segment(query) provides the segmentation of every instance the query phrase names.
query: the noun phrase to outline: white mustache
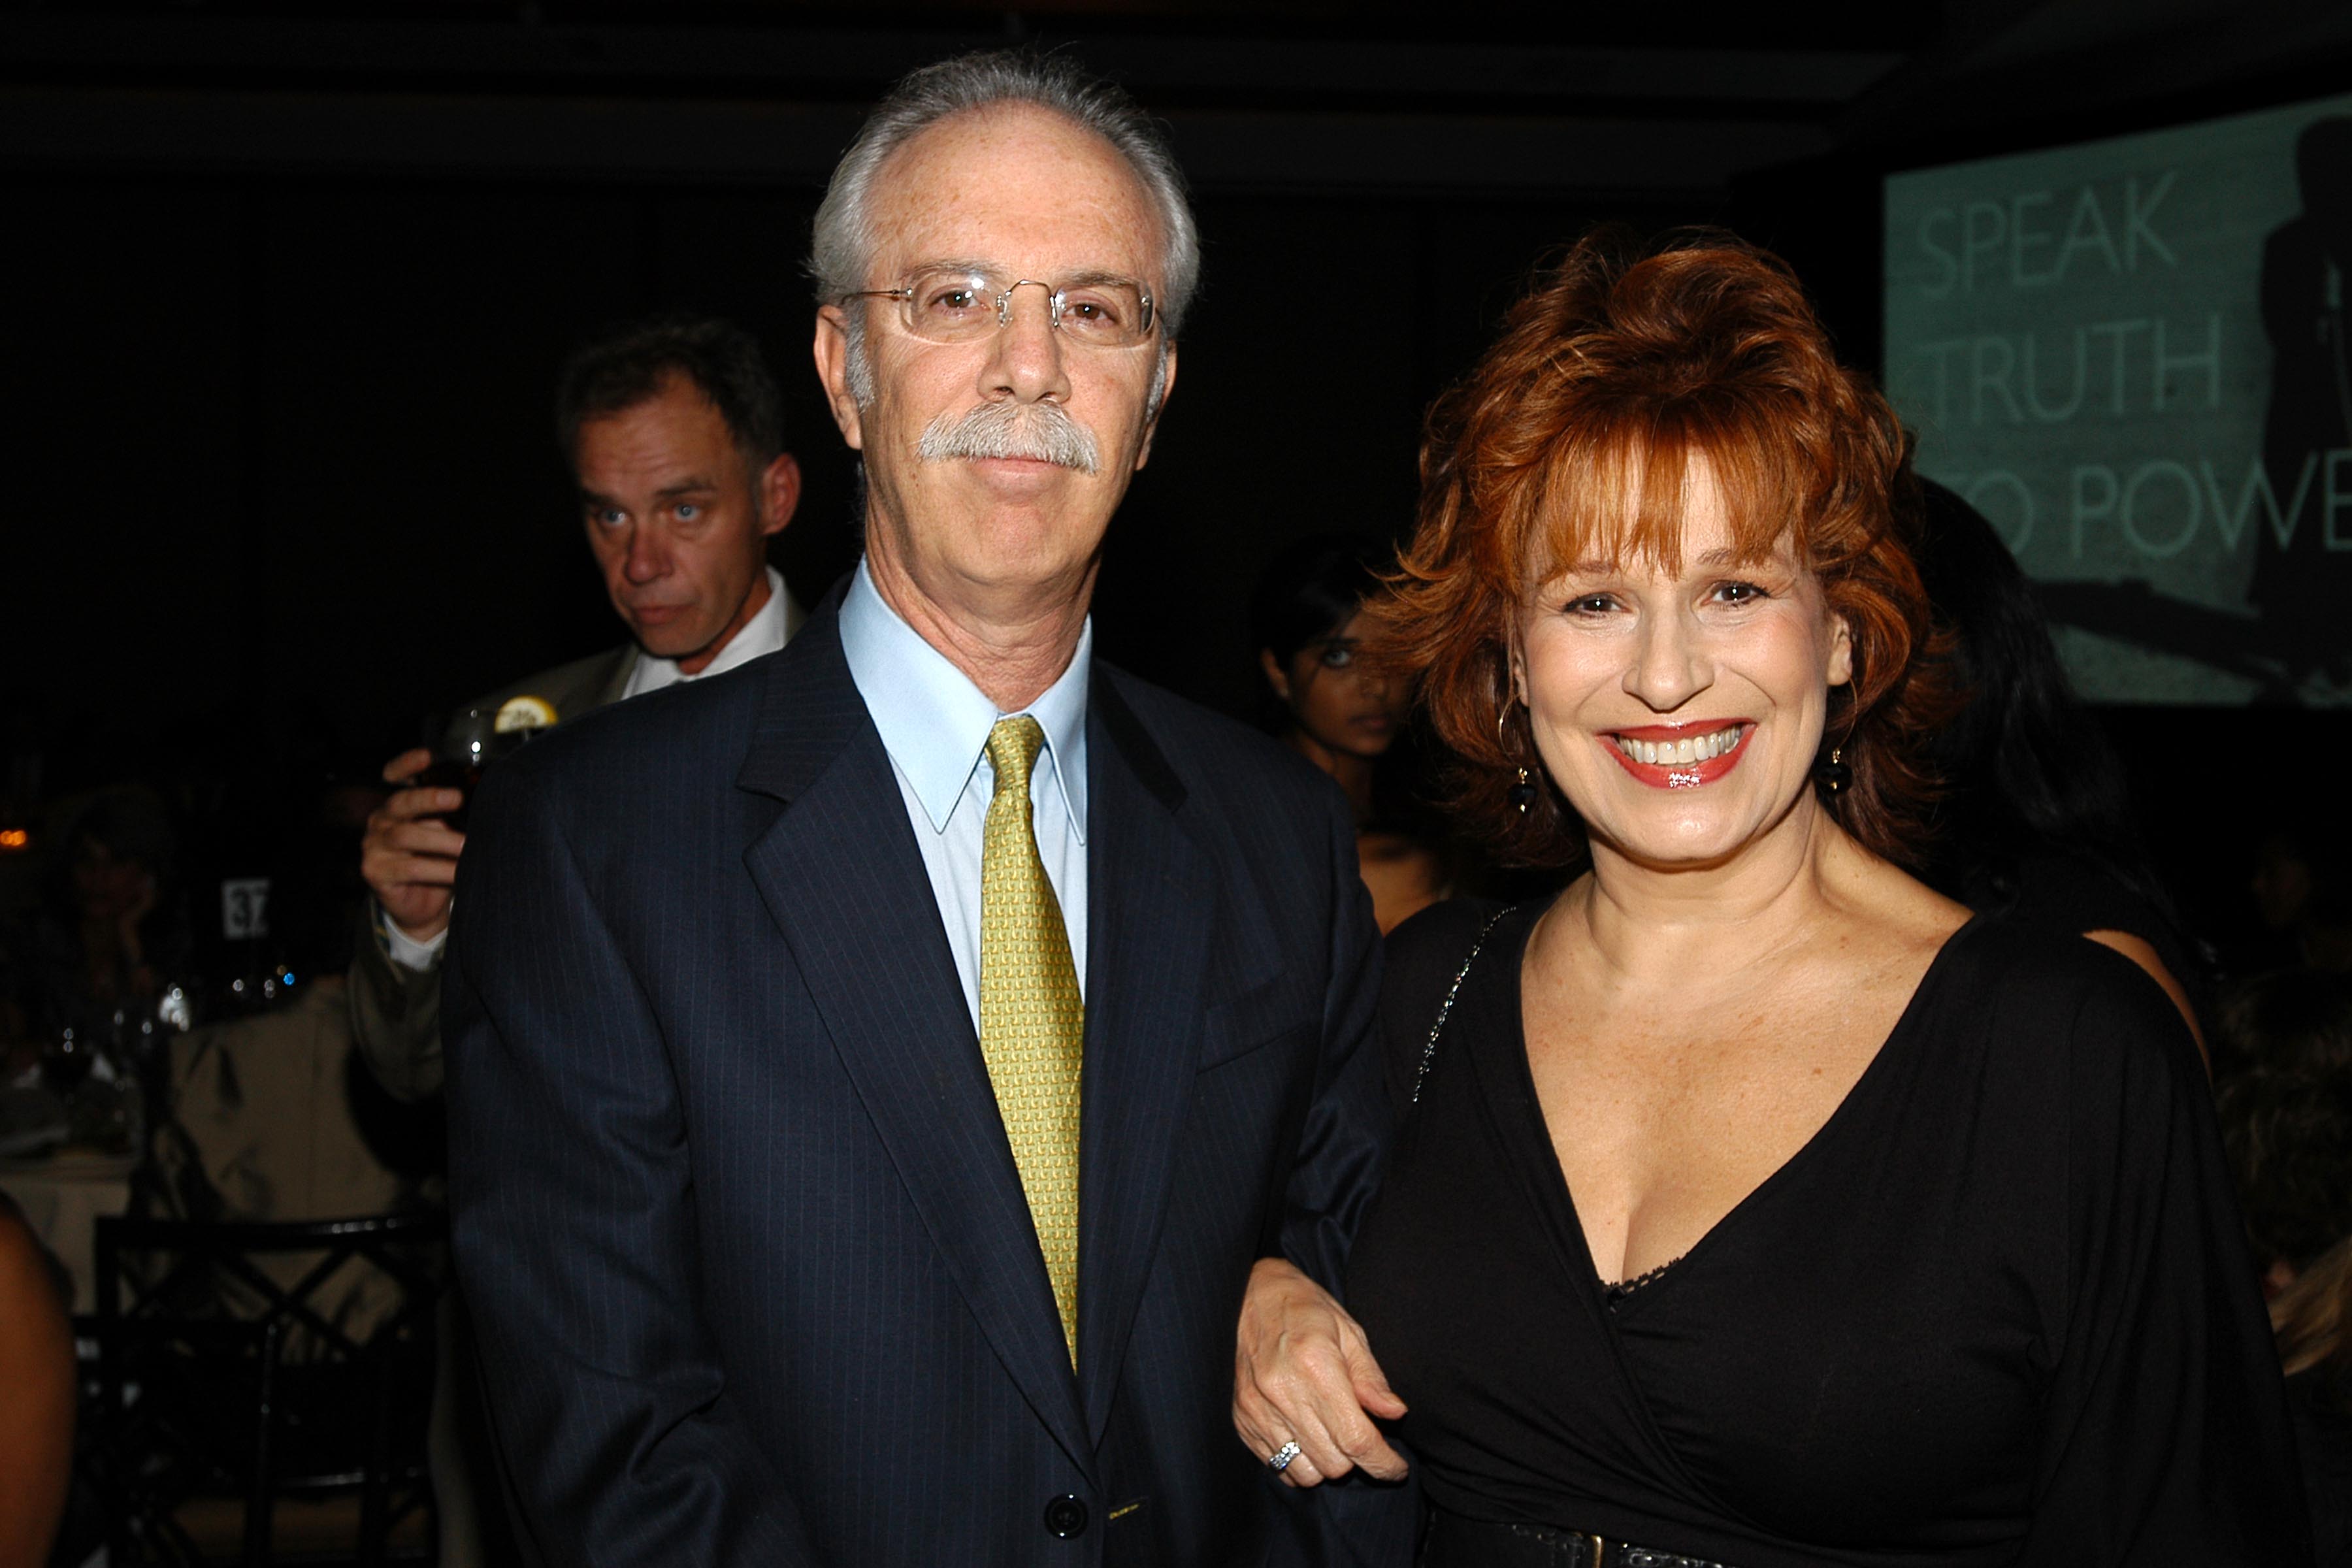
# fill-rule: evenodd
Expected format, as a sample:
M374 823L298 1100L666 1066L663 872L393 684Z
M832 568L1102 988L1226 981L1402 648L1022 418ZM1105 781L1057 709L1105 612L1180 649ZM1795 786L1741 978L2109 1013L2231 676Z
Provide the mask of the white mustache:
M1098 470L1099 456L1094 434L1055 404L1042 402L1026 405L1005 401L982 403L953 420L945 412L934 418L922 434L917 449L924 460L1014 458L1047 462L1093 475Z

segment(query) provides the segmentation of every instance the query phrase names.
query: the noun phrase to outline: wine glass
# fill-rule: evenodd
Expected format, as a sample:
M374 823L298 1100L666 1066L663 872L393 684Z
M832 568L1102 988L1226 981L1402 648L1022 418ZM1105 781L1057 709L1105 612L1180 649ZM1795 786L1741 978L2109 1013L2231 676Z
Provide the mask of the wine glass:
M436 746L436 761L413 781L416 786L457 789L466 796L457 808L441 815L454 831L464 833L473 794L488 764L512 753L531 738L533 728L500 724L501 709L477 707L462 710L450 721Z
M96 1043L82 1030L70 1023L63 1027L43 1053L42 1074L46 1086L62 1098L69 1098L90 1072L96 1055Z

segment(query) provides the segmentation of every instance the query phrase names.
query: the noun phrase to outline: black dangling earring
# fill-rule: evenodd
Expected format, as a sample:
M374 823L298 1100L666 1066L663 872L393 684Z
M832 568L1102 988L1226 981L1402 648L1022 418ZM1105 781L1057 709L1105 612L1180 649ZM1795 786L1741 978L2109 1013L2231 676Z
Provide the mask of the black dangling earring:
M1816 763L1815 776L1825 790L1832 795L1839 794L1851 781L1851 771L1842 761L1843 746L1833 746L1826 759Z
M1507 799L1523 817L1537 797L1538 791L1528 770L1522 764L1516 767L1517 781L1508 790ZM1508 710L1507 706L1498 715L1496 727L1498 746L1507 752L1509 748L1505 731Z
M1527 769L1520 765L1517 770L1517 782L1509 788L1507 799L1523 816L1537 797L1537 790Z

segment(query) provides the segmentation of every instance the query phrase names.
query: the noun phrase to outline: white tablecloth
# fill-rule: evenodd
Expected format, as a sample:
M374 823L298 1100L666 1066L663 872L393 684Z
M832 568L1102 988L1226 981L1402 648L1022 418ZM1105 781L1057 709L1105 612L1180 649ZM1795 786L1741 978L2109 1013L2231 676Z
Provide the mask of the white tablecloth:
M73 1311L86 1313L95 1310L94 1237L97 1218L123 1213L131 1201L133 1158L66 1151L39 1163L0 1163L0 1188L19 1205L37 1235L64 1265L74 1285Z

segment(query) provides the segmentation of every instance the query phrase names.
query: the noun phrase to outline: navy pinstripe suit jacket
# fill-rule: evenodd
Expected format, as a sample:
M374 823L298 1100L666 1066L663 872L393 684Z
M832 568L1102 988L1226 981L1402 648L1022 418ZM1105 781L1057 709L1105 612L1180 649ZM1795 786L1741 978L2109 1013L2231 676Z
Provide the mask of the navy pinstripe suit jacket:
M1342 801L1326 780L1266 740L1103 666L1091 681L1088 973L1082 1140L1079 1362L1074 1376L1028 1214L924 868L887 755L846 668L830 605L781 654L570 722L492 772L474 806L445 983L455 1248L479 1328L498 1434L535 1549L551 1563L889 1565L1134 1563L1215 1568L1314 1554L1339 1500L1284 1492L1234 1437L1228 1415L1236 1312L1252 1260L1278 1249L1333 1284L1383 1157L1387 1119L1370 1029L1378 948ZM1403 1553L1395 1503L1350 1526ZM1048 1504L1074 1497L1084 1510L1076 1534L1048 1529Z

